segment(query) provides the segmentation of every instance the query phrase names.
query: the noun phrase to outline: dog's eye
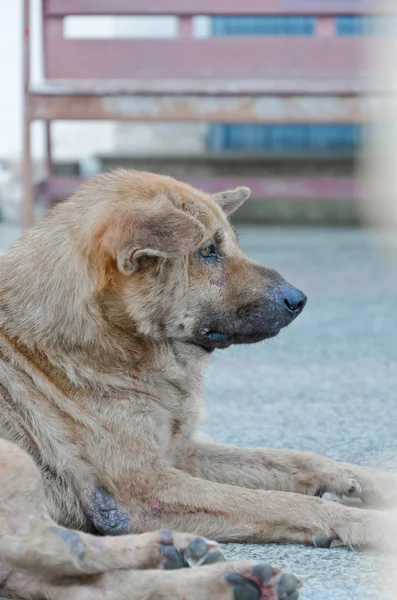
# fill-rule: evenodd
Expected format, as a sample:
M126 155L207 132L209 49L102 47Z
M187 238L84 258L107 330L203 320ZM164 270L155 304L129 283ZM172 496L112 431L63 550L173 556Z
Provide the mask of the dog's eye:
M206 262L214 262L217 260L218 256L216 246L213 244L209 244L209 245L199 250L197 254L200 259Z

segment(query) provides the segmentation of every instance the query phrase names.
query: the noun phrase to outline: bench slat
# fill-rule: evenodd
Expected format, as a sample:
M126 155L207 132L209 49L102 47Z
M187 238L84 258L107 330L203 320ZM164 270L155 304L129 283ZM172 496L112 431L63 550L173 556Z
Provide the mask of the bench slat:
M284 15L290 14L299 15L340 15L349 14L391 13L395 12L394 0L243 0L180 0L128 0L44 0L45 14L61 16L74 15L128 15L139 14L148 15L152 14L175 15Z
M265 94L269 96L269 103L275 103L271 96L282 97L299 96L304 97L313 96L313 111L318 102L314 97L322 96L323 100L327 105L338 98L330 98L326 96L356 96L360 94L380 93L387 92L389 88L388 82L376 82L369 79L352 77L347 79L307 79L303 80L280 79L247 79L236 82L235 78L210 79L170 79L115 79L111 80L95 79L49 79L42 83L36 83L30 86L31 92L49 95L131 96L135 95L141 97L145 95L177 97L198 96L199 102L214 106L212 96L241 98L241 106L246 107L256 103L256 99ZM338 101L335 107L335 112L342 110ZM208 95L208 102L204 97Z
M290 80L305 93L307 82L326 79L347 81L363 78L365 74L360 60L365 46L365 41L352 38L216 38L199 39L193 38L179 38L168 40L117 39L87 40L63 39L46 32L45 73L47 79L158 79L212 79L216 93L216 81L226 79L235 80L235 92L239 92L239 80Z
M379 119L379 115L387 114L390 107L388 103L393 102L393 98L364 96L331 98L322 96L294 97L271 97L267 96L254 98L240 97L217 97L215 101L211 97L173 96L103 96L70 94L65 96L60 88L57 96L55 90L45 95L32 94L29 99L31 119L55 120L59 119L70 120L78 119L87 120L107 120L139 122L165 122L169 121L190 122L263 123L367 123Z
M358 182L350 177L255 177L251 176L234 178L235 177L210 176L212 177L189 177L183 178L186 182L209 193L215 193L226 189L230 189L242 184L250 187L252 199L268 200L272 199L315 200L337 200L341 201L358 197ZM84 180L76 176L53 176L48 180L37 185L37 192L46 192L53 198L64 198L74 193Z

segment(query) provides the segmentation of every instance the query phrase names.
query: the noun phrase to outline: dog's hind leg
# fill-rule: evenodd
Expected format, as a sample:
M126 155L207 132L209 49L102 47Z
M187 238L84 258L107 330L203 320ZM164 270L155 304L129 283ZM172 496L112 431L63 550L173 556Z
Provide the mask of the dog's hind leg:
M214 542L210 542L193 534L174 533L169 531L152 532L147 534L112 537L98 537L58 526L48 515L41 476L32 459L17 446L0 439L0 557L14 568L26 570L53 578L86 574L95 574L115 569L149 569L160 568L169 569L206 564L223 560L223 554Z
M256 563L252 561L241 561L208 566L200 569L169 571L116 571L94 576L84 576L78 579L69 579L65 578L60 581L49 581L36 575L11 569L0 561L0 593L3 598L25 600L185 600L188 596L189 600L298 600L300 581L292 575L280 573L279 569L274 569L269 565Z
M184 600L253 600L298 600L300 581L291 574L283 574L269 565L255 563L253 560L212 565L197 569L162 572L158 571L133 571L109 572L93 578L89 586L74 586L67 590L65 595L56 596L54 600Z

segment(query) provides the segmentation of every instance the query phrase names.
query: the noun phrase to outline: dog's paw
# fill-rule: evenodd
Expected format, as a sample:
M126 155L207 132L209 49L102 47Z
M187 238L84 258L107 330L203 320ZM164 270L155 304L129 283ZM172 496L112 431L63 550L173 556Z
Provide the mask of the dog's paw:
M376 507L385 507L397 508L397 476L390 473L386 473L363 467L353 467L349 465L342 465L326 477L329 479L328 491L345 500L357 500L366 505Z
M297 487L301 493L322 497L326 493L330 493L344 500L376 507L388 507L397 508L397 475L374 470L374 469L334 461L316 456L314 461L309 460L307 466L292 476L298 478Z
M300 582L294 575L288 574L282 574L276 569L267 564L259 564L249 569L240 571L236 562L236 568L229 571L226 575L226 580L233 589L233 600L297 600L301 586Z
M210 541L192 534L186 534L164 530L160 531L147 533L136 536L134 543L136 554L138 558L138 568L143 569L149 569L158 568L168 570L200 566L213 564L225 561L223 553L216 542Z
M347 507L337 503L330 503L320 500L321 504L318 519L314 528L312 542L314 546L321 548L330 548L340 546L345 546L359 550L369 549L388 552L397 550L397 511L382 511L378 510Z
M388 473L365 467L353 467L348 465L341 467L344 468L353 475L360 489L350 495L348 494L343 495L344 498L354 497L355 496L360 499L363 504L381 508L388 508L397 509L397 475L392 473Z
M171 569L189 567L194 567L212 564L225 561L225 558L222 551L219 547L216 542L210 541L204 538L175 532L159 531L160 542L159 551L164 558L163 569Z
M313 470L309 475L309 485L307 485L307 491L311 495L322 497L326 492L340 498L347 498L357 500L361 500L363 496L363 491L362 486L358 479L352 471L339 466L337 463L331 463L331 465L326 465L323 470L321 468Z

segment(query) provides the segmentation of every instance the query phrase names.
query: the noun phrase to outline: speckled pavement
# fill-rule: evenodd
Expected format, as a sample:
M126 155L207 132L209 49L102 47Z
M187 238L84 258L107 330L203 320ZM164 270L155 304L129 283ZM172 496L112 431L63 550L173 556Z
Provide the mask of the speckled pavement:
M378 238L376 245L367 231L346 229L273 229L245 227L240 230L241 245L250 256L281 271L284 276L307 293L308 303L302 315L274 340L248 347L241 347L215 353L206 373L206 394L208 405L208 417L202 428L204 434L225 442L254 446L264 445L314 451L333 458L397 471L397 396L397 268L390 259L389 250L394 246L397 261L397 240ZM282 566L303 578L302 600L339 600L385 598L388 594L377 595L370 581L378 582L378 558L344 549L319 549L300 546L248 545L229 544L224 547L229 558L252 558ZM0 224L0 251L5 250L15 233Z
M253 258L277 269L292 283L307 292L308 302L303 314L275 339L259 344L216 353L206 375L207 420L203 426L203 433L220 441L250 446L271 446L313 451L337 459L396 471L397 463L397 368L397 264L394 270L389 250L395 245L390 238L378 238L375 245L368 232L357 230L243 228L240 233L241 246ZM302 577L304 583L301 600L342 600L378 597L370 583L379 580L377 558L344 549L319 549L300 546L252 545L225 545L227 556L235 558L253 558L281 566Z

